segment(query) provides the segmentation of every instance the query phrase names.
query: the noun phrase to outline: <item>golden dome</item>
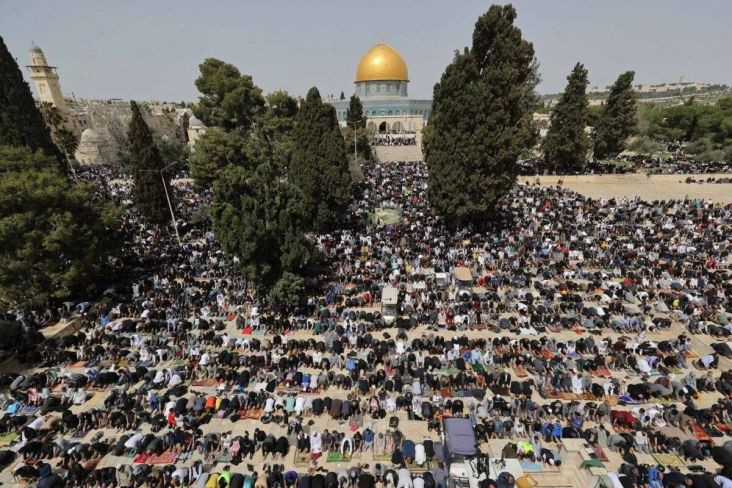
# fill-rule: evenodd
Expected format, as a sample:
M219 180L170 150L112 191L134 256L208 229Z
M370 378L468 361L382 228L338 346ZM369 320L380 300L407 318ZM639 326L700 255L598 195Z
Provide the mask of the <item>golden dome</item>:
M408 72L406 64L399 52L390 46L381 42L365 53L358 64L356 72L356 82L389 80L408 81Z

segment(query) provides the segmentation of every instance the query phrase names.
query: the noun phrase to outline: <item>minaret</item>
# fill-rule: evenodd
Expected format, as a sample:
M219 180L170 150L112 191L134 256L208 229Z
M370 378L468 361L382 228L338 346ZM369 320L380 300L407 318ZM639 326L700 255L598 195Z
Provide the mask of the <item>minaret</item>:
M42 50L33 43L30 50L30 55L32 64L26 67L30 69L30 77L35 83L39 98L43 102L51 102L63 114L68 114L67 106L62 94L59 82L59 77L54 66L49 66Z

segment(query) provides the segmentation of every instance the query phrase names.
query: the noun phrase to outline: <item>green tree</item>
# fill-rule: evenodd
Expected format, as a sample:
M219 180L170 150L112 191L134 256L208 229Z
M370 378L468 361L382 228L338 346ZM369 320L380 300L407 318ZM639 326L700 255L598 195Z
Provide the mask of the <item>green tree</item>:
M278 90L265 96L266 104L264 112L255 118L256 124L249 145L252 157L258 160L265 160L271 162L277 173L281 175L285 175L290 164L294 147L293 137L296 117L299 110L298 101L283 90Z
M611 88L603 110L594 129L594 149L595 157L600 158L613 157L623 151L625 140L635 132L636 122L636 100L632 85L634 77L634 71L627 71L619 76Z
M34 153L27 147L6 147L0 147L0 247L4 250L0 255L0 303L5 309L14 308L36 307L51 301L89 295L105 279L108 257L114 253L118 239L115 235L120 215L117 209L109 204L94 199L94 192L92 186L77 184L71 185L59 169L57 160L38 151Z
M288 175L292 183L297 185L302 190L304 207L311 228L318 230L332 229L346 210L352 195L352 183L344 141L333 106L322 102L317 88L313 87L309 91L297 117L293 136L295 145Z
M130 156L130 164L134 182L133 199L136 207L144 217L157 224L166 224L170 219L170 215L166 195L166 189L171 200L173 196L170 184L170 177L167 172L161 171L164 167L163 161L153 139L151 131L145 122L136 101L130 101L132 114L128 130L128 145Z
M497 203L508 193L515 182L518 170L516 162L522 150L530 146L536 138L536 130L532 122L532 105L539 102L534 91L538 76L532 44L523 39L520 29L514 25L517 11L510 5L493 6L476 23L471 48L457 54L434 88L433 109L424 136L425 160L429 171L428 192L432 204L451 226L490 218Z
M568 77L566 87L550 117L550 125L546 136L542 144L546 165L558 171L579 172L584 168L590 144L585 128L587 119L588 101L586 94L586 90L588 83L588 73L582 64L577 63Z
M0 145L15 146L28 146L34 151L40 149L57 159L61 168L61 155L52 141L49 129L46 125L33 99L30 89L25 81L17 64L7 48L1 36L0 38Z
M265 102L260 89L254 85L252 77L248 75L242 75L236 67L230 64L214 58L208 58L199 66L200 75L195 82L197 88L202 95L193 109L194 115L208 127L220 127L226 130L237 130L246 132L252 128L255 122L254 118L264 110Z
M188 146L180 140L176 138L173 138L166 136L154 138L155 144L162 159L164 167L170 165L177 163L184 163L188 162L190 156Z
M244 276L253 281L259 293L266 293L287 273L304 276L314 262L314 249L303 233L307 224L307 215L304 210L302 193L296 186L277 176L269 164L263 163L254 171L248 171L241 167L232 166L225 169L217 182L211 207L211 216L215 233L224 250L238 257L238 266Z
M348 127L355 128L361 128L366 126L366 119L363 114L363 108L362 103L359 97L354 94L350 99L349 103L349 107L346 113L346 122Z
M64 120L63 116L59 109L54 105L50 102L45 101L38 103L38 108L42 116L44 121L49 128L53 131L57 130Z
M355 142L358 155L365 160L371 159L372 155L371 147L370 143L371 135L370 131L365 127L355 129ZM354 129L350 127L346 126L342 128L343 136L348 146L348 155L350 158L353 154L354 142Z
M197 139L190 161L191 175L199 189L209 188L219 176L222 170L229 166L238 166L254 170L255 164L248 151L246 139L236 132L227 132L218 128L209 128L202 136Z
M71 131L62 127L57 130L54 134L54 139L57 146L66 157L73 157L79 143L77 136Z
M305 281L302 277L289 272L285 271L280 279L274 285L267 295L269 302L283 315L287 317L288 313L304 294L305 288Z

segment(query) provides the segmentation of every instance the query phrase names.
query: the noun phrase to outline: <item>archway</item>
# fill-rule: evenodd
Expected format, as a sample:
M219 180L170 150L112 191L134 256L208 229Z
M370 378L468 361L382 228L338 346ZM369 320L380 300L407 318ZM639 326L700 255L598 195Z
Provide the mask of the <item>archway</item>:
M397 121L392 126L392 131L395 133L399 133L403 132L403 128L401 122Z
M384 120L379 126L379 133L383 134L389 132L389 125Z

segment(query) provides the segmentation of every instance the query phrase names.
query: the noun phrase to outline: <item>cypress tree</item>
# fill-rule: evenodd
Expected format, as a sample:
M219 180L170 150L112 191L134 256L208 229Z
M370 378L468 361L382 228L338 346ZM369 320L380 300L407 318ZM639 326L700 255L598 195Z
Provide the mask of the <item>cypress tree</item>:
M627 71L619 76L611 88L605 107L598 120L594 132L594 147L595 157L600 158L612 157L623 151L625 140L635 132L636 101L632 85L634 77L634 71Z
M585 167L589 146L589 139L584 129L587 121L588 102L586 94L586 88L588 84L588 72L581 63L577 63L567 78L568 82L560 99L551 114L551 123L542 145L547 166L557 171L579 172Z
M350 99L349 104L349 108L347 109L346 116L347 126L353 128L360 128L365 127L365 123L366 121L363 115L363 108L362 103L359 97L354 94Z
M335 109L330 105L322 102L317 88L313 87L309 91L296 118L294 134L294 149L288 174L290 181L301 189L305 211L311 228L322 231L332 229L346 210L351 198L352 184L346 152L346 146L337 119Z
M1 36L0 39L0 146L28 146L34 151L41 149L48 155L55 157L63 168L61 155L57 147L53 144L49 129L44 122L43 118L35 103L28 85L24 80L21 72L17 64L8 50Z
M128 133L130 160L134 182L133 200L140 213L149 220L157 224L164 224L169 221L170 215L166 195L166 189L163 185L163 177L170 196L172 198L169 175L164 172L161 179L161 171L165 165L153 140L152 134L144 120L136 101L130 101L132 116L129 124Z
M524 40L520 30L513 24L517 11L510 5L494 6L476 22L471 48L455 54L453 62L448 66L434 89L433 109L424 137L425 159L428 169L428 193L432 204L451 226L488 219L498 202L508 193L515 182L518 170L516 162L521 152L533 139L531 104L536 100L534 89L537 78L532 44Z

